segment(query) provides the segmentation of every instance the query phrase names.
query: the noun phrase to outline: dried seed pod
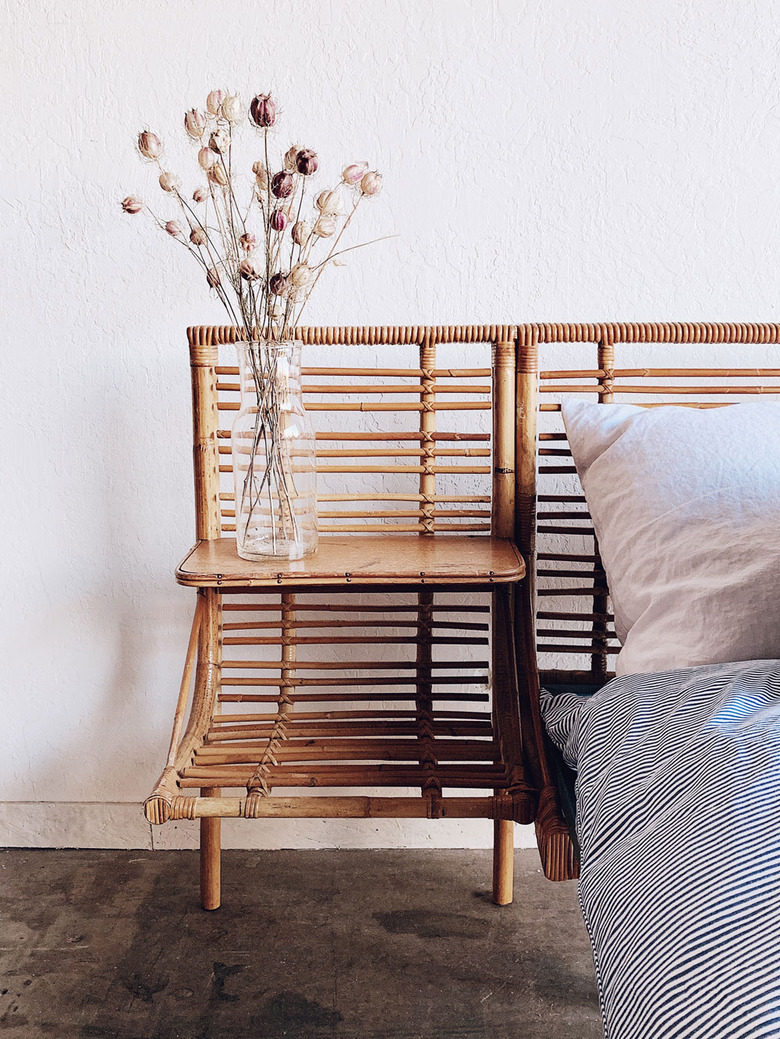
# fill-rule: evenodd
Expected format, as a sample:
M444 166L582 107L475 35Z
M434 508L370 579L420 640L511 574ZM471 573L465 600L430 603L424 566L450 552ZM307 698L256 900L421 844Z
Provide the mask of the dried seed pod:
M310 222L303 220L295 223L291 232L293 240L298 246L303 246L310 237L312 230L312 226Z
M350 186L355 186L359 184L368 168L368 162L349 164L343 171L342 176L343 182Z
M221 155L228 152L230 144L230 136L223 130L217 130L210 135L209 142L209 147L215 152Z
M292 285L297 289L305 287L311 279L312 271L305 263L299 263L294 266L290 272L289 279Z
M250 257L248 257L241 261L238 269L241 276L244 280L251 281L259 280L261 274L260 270L255 263Z
M193 199L196 203L200 203L205 202L208 196L208 192L206 188L198 186L193 193Z
M197 140L201 139L205 131L207 121L205 115L194 108L185 112L184 123L185 129L187 133L193 140Z
M207 272L207 282L211 288L217 288L221 283L220 275L216 267L211 267Z
M271 182L271 191L276 198L287 198L292 194L294 187L294 180L293 176L290 172L283 170L274 175Z
M237 124L242 117L243 111L239 95L235 94L226 96L221 104L221 114L230 124Z
M181 226L177 221L169 220L165 225L166 232L173 237L180 237L184 234Z
M207 95L206 108L210 115L215 116L219 114L222 103L225 97L225 95L223 91L217 89L212 91Z
M365 174L360 182L360 190L364 196L371 197L378 195L382 187L383 178L381 174L375 171L370 171Z
M204 246L207 242L207 237L203 228L197 226L192 228L189 238L191 243L197 246Z
M248 232L241 235L239 239L239 246L247 252L251 252L256 247L257 241L254 234Z
M277 209L271 214L270 225L273 230L277 232L283 232L289 223L288 215L281 209Z
M165 191L171 193L177 193L181 185L180 179L174 174L168 171L165 171L160 174L159 181L160 187Z
M295 165L297 170L301 175L306 176L312 175L318 168L319 162L318 157L314 151L310 149L302 149L297 153Z
M208 170L207 175L208 179L213 183L221 187L227 186L228 182L228 175L222 163L217 163Z
M255 125L261 128L268 128L274 125L276 118L276 106L274 101L270 94L258 94L253 99L249 107L250 117Z
M320 192L316 199L315 204L318 210L324 215L333 216L337 216L341 213L342 207L341 197L336 190L325 190Z
M255 175L258 189L262 192L267 193L269 186L269 179L267 170L263 162L258 160L253 165L252 169Z
M300 150L300 145L292 145L285 154L283 162L285 168L293 172L296 168L296 161L298 153Z
M137 196L129 196L122 200L121 205L124 212L130 214L135 214L139 212L143 209L143 203Z
M313 233L319 237L323 238L332 236L336 230L336 220L334 216L329 216L322 214L316 221L313 228Z
M197 154L198 162L201 168L206 171L212 167L218 160L218 154L209 147L202 147Z
M139 133L137 145L139 151L144 158L151 160L156 160L161 156L163 149L162 143L159 137L155 134L149 131L144 131Z
M281 297L286 295L289 291L290 285L288 276L280 272L278 272L271 277L269 281L269 289L272 294Z

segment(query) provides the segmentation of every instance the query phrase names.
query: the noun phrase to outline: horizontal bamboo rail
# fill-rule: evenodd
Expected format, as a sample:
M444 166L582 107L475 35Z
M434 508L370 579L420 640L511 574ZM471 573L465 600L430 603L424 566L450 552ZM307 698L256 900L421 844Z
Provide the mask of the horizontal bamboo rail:
M326 796L308 797L302 795L290 797L268 796L263 798L231 797L176 797L171 804L170 819L224 818L363 818L370 819L389 818L394 819L407 818L452 819L503 818L521 822L526 819L515 819L512 803L498 797L475 797L449 796L432 799L403 797L349 796L330 797Z

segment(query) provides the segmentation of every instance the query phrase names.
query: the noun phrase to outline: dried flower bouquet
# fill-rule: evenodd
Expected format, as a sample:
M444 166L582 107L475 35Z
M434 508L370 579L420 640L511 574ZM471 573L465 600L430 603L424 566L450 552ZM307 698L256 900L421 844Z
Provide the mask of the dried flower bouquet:
M198 148L197 161L206 183L185 196L179 176L163 167L163 144L157 134L145 129L137 136L140 155L159 169L159 187L178 204L180 218L165 220L135 195L121 201L126 214L148 213L161 230L188 249L203 271L206 280L241 333L239 348L242 402L233 430L236 528L239 555L252 559L268 556L297 558L316 549L314 435L303 408L300 390L300 345L295 342L295 330L312 292L325 269L356 246L340 248L342 238L362 202L379 194L383 176L363 162L346 165L338 185L315 193L310 186L320 163L316 152L294 144L274 167L269 160L269 138L277 124L277 105L271 94L257 94L245 111L239 97L214 90L207 96L205 113L192 108L184 116L185 133ZM234 134L243 121L248 121L258 134L263 156L253 163L251 197L239 202L239 179L233 165Z

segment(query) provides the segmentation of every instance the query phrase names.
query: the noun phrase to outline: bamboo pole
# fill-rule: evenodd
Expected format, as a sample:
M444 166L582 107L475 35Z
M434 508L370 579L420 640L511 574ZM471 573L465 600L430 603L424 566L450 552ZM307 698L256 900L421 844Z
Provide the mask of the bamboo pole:
M200 818L200 892L202 909L210 911L218 909L221 903L221 819L216 815L210 817L205 815ZM218 803L222 801L220 788L204 787L201 791L201 798Z
M423 798L342 795L337 797L296 795L291 797L272 796L255 800L250 812L249 799L244 797L176 797L173 819L220 817L230 818L428 818L428 804ZM488 796L449 796L441 799L440 806L441 818L490 818L497 809L495 798Z
M512 538L515 532L516 486L516 378L517 352L514 340L494 343L492 351L493 391L493 457L491 530L494 536ZM511 761L511 767L522 768L520 747L512 748L517 752L509 756L508 737L503 734L512 727L512 704L515 691L508 688L509 677L502 665L506 647L500 644L500 630L509 630L502 623L502 611L508 609L508 598L493 592L492 599L492 670L494 727L501 737L501 761ZM493 902L498 905L511 904L513 897L514 841L514 822L510 819L495 819L494 824L493 865ZM498 797L502 791L495 788L494 793Z

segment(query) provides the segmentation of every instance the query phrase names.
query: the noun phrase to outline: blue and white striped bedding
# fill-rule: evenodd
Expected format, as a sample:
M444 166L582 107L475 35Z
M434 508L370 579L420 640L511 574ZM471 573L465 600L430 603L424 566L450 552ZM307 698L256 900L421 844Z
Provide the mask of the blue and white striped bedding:
M592 943L606 1039L745 1039L780 1035L780 661L751 661L616 678L590 698L544 692L542 707L549 734L577 773L577 830L581 848L580 903Z

